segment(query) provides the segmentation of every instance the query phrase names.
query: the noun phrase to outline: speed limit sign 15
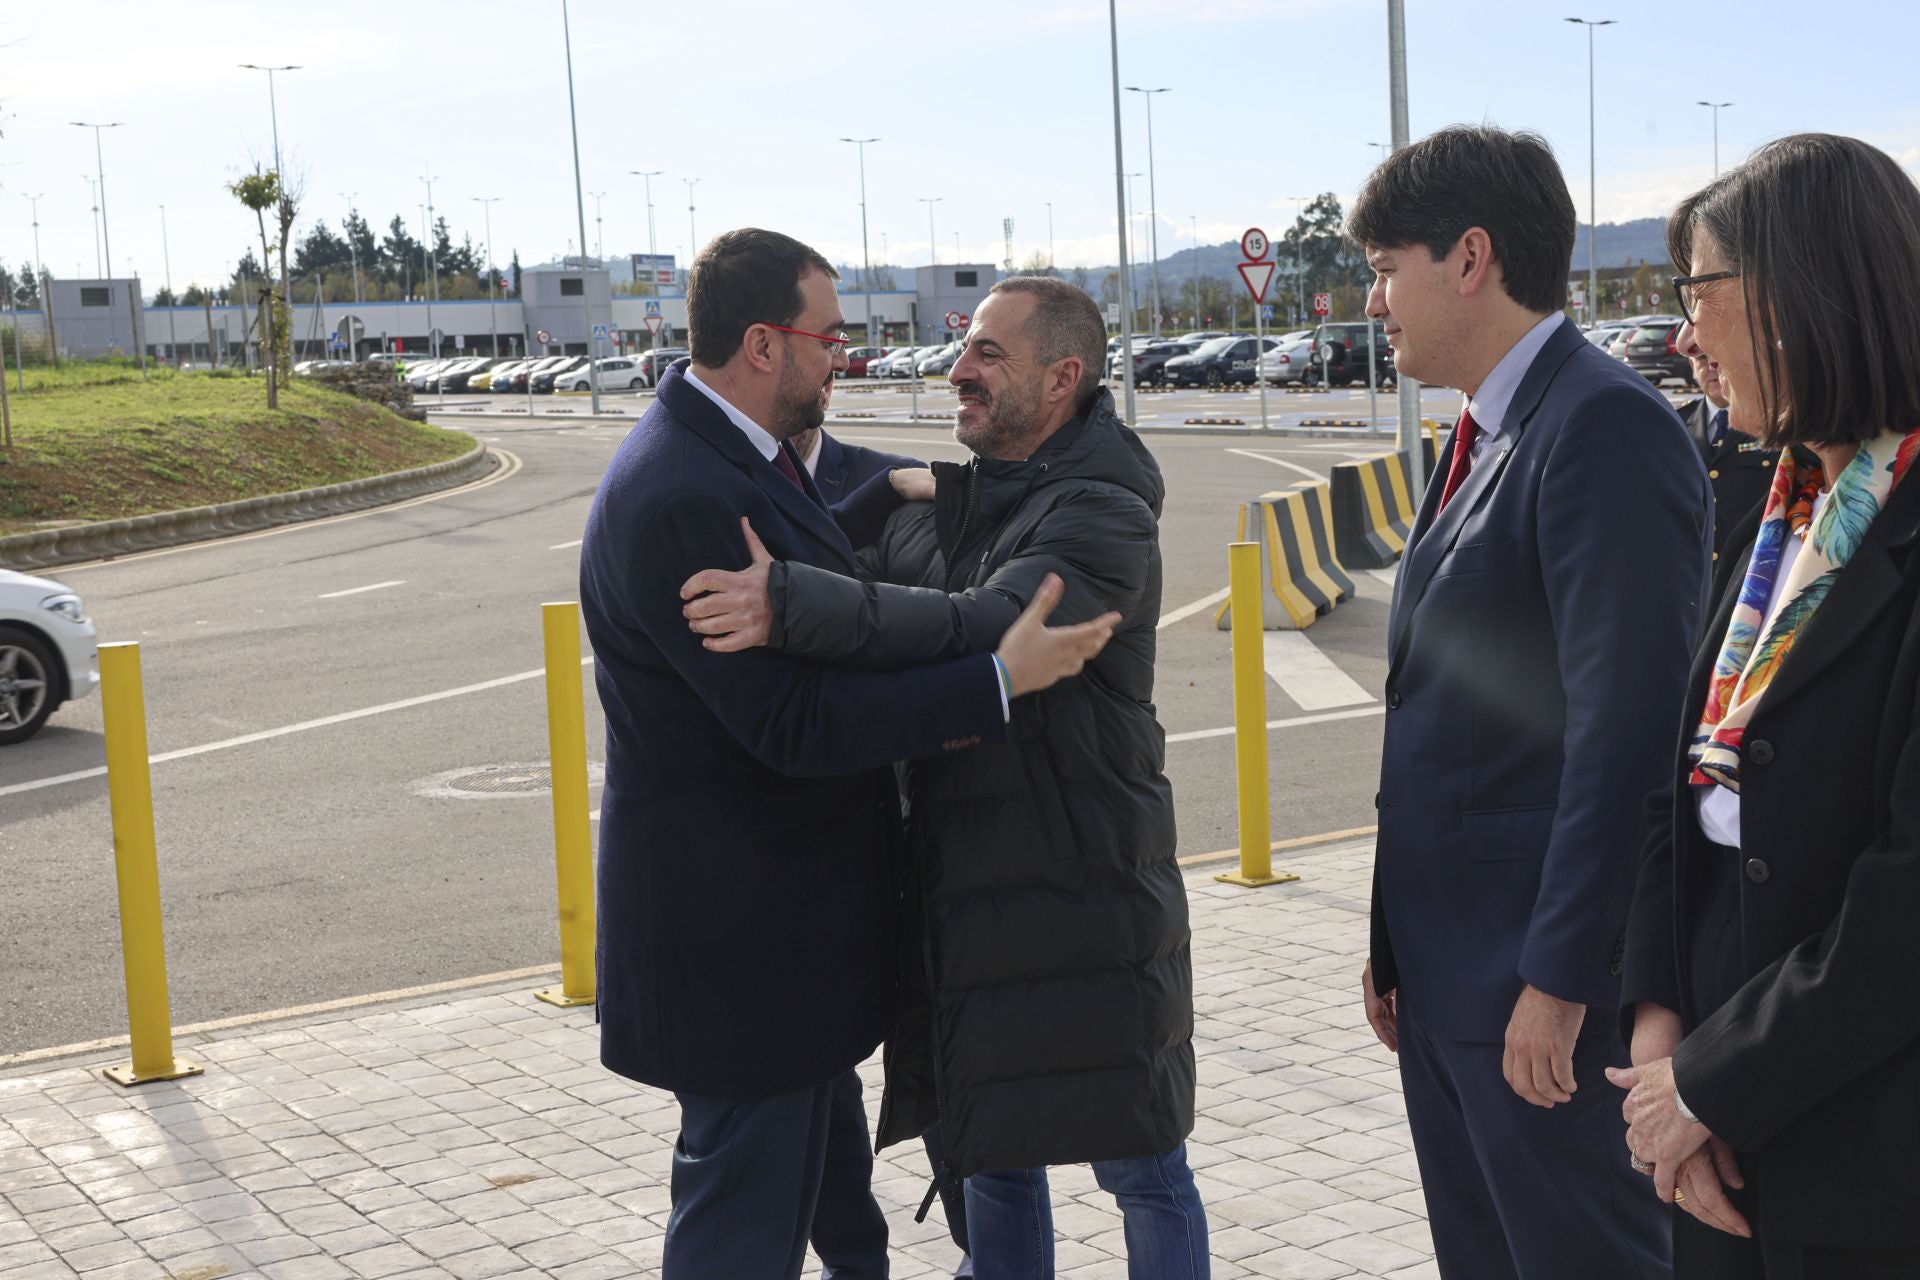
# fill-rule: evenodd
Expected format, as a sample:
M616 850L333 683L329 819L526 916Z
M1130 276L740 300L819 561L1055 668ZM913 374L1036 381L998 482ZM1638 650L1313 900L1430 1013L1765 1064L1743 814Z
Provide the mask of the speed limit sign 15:
M1240 242L1244 258L1249 261L1258 261L1266 258L1270 245L1266 233L1258 227L1253 227L1244 232Z

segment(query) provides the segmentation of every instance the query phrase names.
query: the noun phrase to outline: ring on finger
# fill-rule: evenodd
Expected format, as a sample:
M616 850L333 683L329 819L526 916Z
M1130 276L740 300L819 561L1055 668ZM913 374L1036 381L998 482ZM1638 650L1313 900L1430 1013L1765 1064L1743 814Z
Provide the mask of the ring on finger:
M1641 1160L1637 1155L1630 1154L1630 1167L1636 1172L1642 1174L1650 1174L1653 1166Z
M1673 1203L1677 1205L1684 1204L1686 1199L1685 1192L1676 1187L1673 1197Z

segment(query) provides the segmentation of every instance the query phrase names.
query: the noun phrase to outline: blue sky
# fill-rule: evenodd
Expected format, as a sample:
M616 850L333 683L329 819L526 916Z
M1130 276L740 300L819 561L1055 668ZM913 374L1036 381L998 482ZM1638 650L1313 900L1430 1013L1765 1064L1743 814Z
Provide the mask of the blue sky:
M152 290L163 274L159 205L166 204L173 283L223 276L253 234L250 218L222 187L271 149L265 77L235 63L304 63L277 80L281 149L306 192L306 214L337 222L351 192L367 216L417 215L427 173L449 225L482 240L481 197L492 195L495 256L542 260L578 238L558 0L469 0L456 8L347 2L298 8L256 0L89 0L61 5L9 5L0 28L0 256L12 264L32 256L27 193L40 193L41 253L55 274L93 273L92 138L69 120L124 120L105 135L111 247L121 272L130 257ZM932 197L940 259L999 260L1004 216L1015 218L1015 258L1046 248L1049 200L1059 263L1111 263L1117 254L1111 105L1105 0L981 0L853 6L745 0L659 5L570 0L585 189L600 192L607 252L644 251L648 219L637 170L651 170L659 250L686 253L690 176L698 236L750 222L788 230L844 261L860 256L856 153L839 136L879 136L866 152L872 254L901 266L928 260L927 197ZM1776 0L1698 4L1407 0L1412 133L1465 119L1539 130L1555 145L1583 218L1588 204L1587 38L1565 15L1616 18L1598 34L1599 220L1658 215L1712 173L1711 117L1696 99L1734 102L1720 117L1723 166L1772 136L1814 128L1863 136L1920 170L1920 110L1912 70L1920 7L1858 0L1842 24ZM1252 223L1276 231L1294 216L1293 195L1355 191L1389 134L1384 0L1120 0L1122 83L1171 88L1154 103L1154 151L1160 253L1230 238ZM1145 110L1138 95L1123 95L1128 170L1147 171ZM1145 175L1133 183L1140 210L1150 201Z

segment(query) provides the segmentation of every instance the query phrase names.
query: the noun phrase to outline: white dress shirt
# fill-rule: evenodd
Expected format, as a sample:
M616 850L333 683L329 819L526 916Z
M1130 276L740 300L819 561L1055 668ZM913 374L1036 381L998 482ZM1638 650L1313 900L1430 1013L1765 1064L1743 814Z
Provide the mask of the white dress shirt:
M1470 453L1472 463L1479 463L1488 446L1508 429L1507 416L1526 373L1564 317L1557 312L1543 318L1514 344L1482 382L1477 391L1468 399L1467 407L1478 429Z
M771 463L778 452L778 443L772 435L697 377L690 362L683 375L686 381L718 405L729 419L749 440L763 457Z
M1717 783L1694 788L1698 819L1703 832L1712 842L1737 849L1742 846L1740 794ZM1802 547L1801 539L1789 535L1783 547L1773 589L1764 614L1762 637L1786 603L1783 588ZM1816 522L1831 493L1830 489L1819 494L1812 509L1812 520Z

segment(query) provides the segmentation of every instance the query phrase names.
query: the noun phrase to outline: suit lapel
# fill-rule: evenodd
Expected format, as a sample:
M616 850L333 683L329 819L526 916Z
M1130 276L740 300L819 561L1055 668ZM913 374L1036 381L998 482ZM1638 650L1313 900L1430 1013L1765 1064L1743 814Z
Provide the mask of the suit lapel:
M812 476L828 506L832 507L845 497L847 471L844 448L830 435L822 431L816 465Z
M711 398L686 382L678 366L661 379L657 399L681 426L691 430L733 465L742 471L788 519L833 554L838 563L851 571L857 567L850 544L827 509L805 469L786 444L780 445L795 462L806 491L796 489L771 461L762 456Z

